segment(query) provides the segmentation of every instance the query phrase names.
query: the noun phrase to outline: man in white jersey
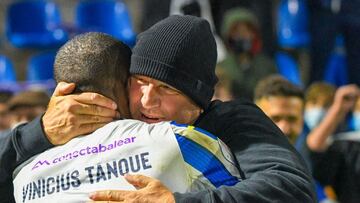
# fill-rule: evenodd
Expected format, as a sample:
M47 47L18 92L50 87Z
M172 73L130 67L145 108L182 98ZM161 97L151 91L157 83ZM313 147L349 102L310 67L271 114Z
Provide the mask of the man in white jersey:
M122 177L128 173L134 173L141 174L158 179L173 192L189 192L209 188L216 188L222 185L234 185L240 181L240 176L231 153L223 143L214 136L202 130L189 126L166 122L155 124L149 124L139 121L127 119L113 122L87 136L75 138L66 144L46 151L21 166L15 174L14 185L14 193L16 202L79 202L88 200L89 192L104 189L136 189ZM128 115L128 109L126 100L125 89L131 51L125 45L105 34L97 33L88 33L75 38L62 47L57 54L54 67L56 81L76 82L77 86L76 92L94 91L118 101L119 111L124 115Z

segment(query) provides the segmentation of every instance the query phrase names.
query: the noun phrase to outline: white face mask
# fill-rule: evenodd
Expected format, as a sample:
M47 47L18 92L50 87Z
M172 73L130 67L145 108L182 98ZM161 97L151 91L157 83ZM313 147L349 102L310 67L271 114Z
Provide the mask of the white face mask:
M305 110L304 116L304 120L307 125L310 129L311 130L319 124L320 122L324 117L326 113L326 112L324 108L316 107L317 108L313 108Z
M354 131L360 131L360 112L353 112L353 123Z

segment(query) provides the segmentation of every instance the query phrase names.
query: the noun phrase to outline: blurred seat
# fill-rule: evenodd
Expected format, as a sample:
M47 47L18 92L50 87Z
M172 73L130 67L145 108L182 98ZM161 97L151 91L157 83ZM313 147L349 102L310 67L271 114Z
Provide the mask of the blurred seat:
M65 43L68 39L67 33L61 28L61 19L59 10L56 4L49 0L38 0L34 1L17 1L9 5L7 10L6 27L6 34L11 44L19 48L39 48L58 47Z
M278 44L282 47L286 47L297 48L306 46L309 44L310 38L308 30L308 11L306 3L304 0L281 0L281 1L277 10L277 30Z
M303 84L302 83L299 71L297 62L287 53L281 51L277 53L276 52L275 59L279 74L280 74L290 81L291 82L302 87Z
M0 81L1 83L8 82L16 82L16 75L15 71L11 62L6 56L0 55Z
M16 79L16 73L12 64L11 60L5 56L4 55L0 55L0 91L6 91L17 92L21 90L21 86L18 83Z
M127 8L124 2L117 0L81 0L78 4L76 10L76 17L75 22L77 27L81 32L96 31L103 32L109 34L118 39L122 41L131 47L135 45L136 35L133 30L130 16Z
M46 91L49 93L53 92L54 89L56 85L54 78L53 71L53 67L55 59L56 53L55 51L47 51L35 55L30 58L28 63L27 70L27 79L23 84L23 89L30 90L39 90Z
M29 61L27 69L27 81L31 82L44 81L49 80L53 80L54 76L53 75L53 66L55 58L56 53L52 51L47 51L49 52L45 52L32 56L29 60Z
M337 36L335 43L334 49L328 60L328 62L325 69L324 78L325 81L338 87L349 83L347 68L347 64L346 53L344 45L344 40L342 36Z

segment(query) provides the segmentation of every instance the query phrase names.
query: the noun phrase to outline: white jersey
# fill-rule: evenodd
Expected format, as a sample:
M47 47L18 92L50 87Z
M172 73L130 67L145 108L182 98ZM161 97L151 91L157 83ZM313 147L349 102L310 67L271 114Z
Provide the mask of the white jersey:
M227 147L216 137L202 130L189 126L166 122L150 124L135 120L120 120L109 124L89 135L76 138L64 145L52 148L40 154L22 168L14 179L14 194L16 202L86 202L90 192L107 189L118 190L136 190L122 176L127 173L144 175L157 178L173 192L181 192L196 191L205 188L214 188L224 185L233 185L240 181L240 176L231 153Z

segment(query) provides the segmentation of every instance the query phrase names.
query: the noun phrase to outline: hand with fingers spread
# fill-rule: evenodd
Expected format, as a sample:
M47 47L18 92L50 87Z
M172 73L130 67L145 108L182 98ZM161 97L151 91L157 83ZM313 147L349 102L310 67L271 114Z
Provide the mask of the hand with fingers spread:
M112 121L119 116L119 113L116 111L117 107L116 103L109 99L97 93L86 93L66 95L73 92L75 85L74 83L70 83L60 82L57 86L50 100L47 110L42 119L44 130L47 137L50 142L55 145L59 145L64 144L73 138L80 135L88 134Z
M98 191L90 194L90 199L94 201L99 203L106 202L112 202L133 203L150 203L154 202L154 203L158 202L167 203L175 203L174 197L171 191L159 181L159 180L142 175L133 175L125 174L125 179L137 189L136 191L116 190L110 190Z

